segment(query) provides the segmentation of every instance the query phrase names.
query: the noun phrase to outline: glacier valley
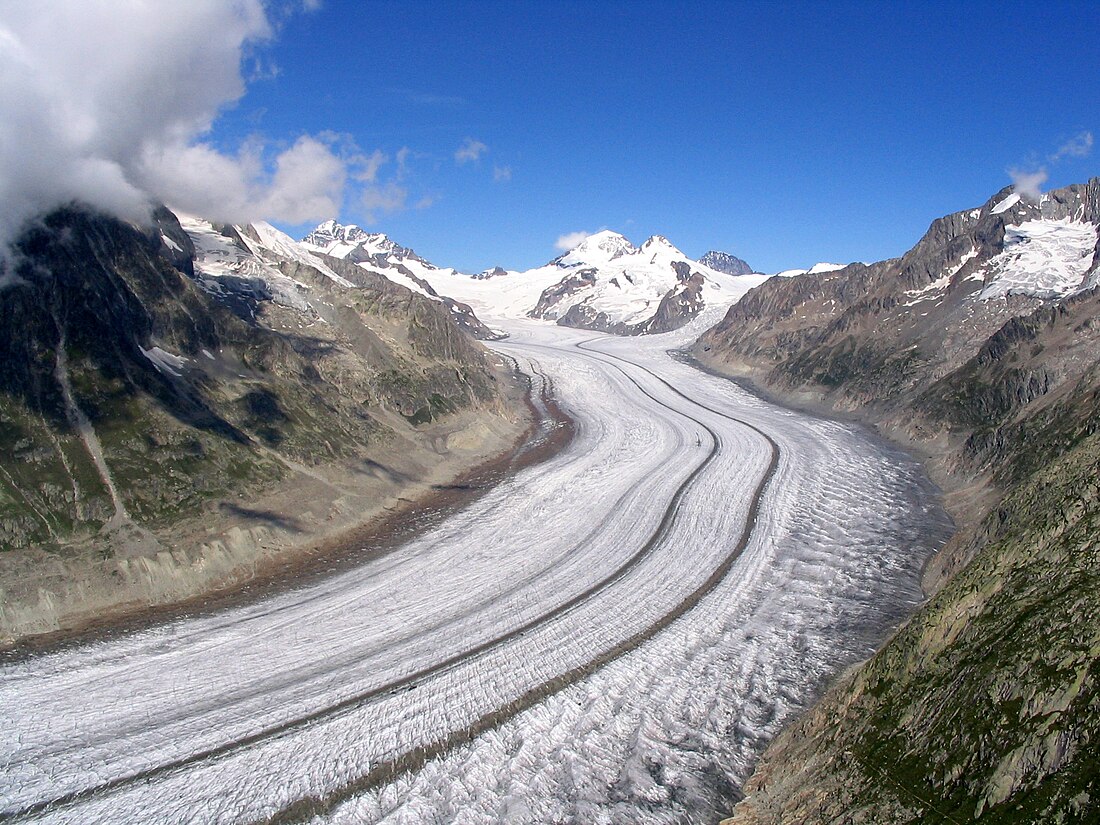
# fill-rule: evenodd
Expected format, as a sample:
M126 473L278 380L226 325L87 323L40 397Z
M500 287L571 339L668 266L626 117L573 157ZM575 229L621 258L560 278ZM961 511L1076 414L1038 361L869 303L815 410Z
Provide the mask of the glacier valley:
M710 823L729 810L760 751L786 719L813 699L843 667L866 657L919 602L921 567L951 527L916 462L860 428L779 408L674 356L716 318L709 312L678 332L628 339L530 321L497 320L510 337L490 344L501 359L512 359L539 384L546 381L577 427L574 439L549 461L523 470L445 521L359 568L253 603L0 665L0 815L15 821L168 823L181 822L617 822Z

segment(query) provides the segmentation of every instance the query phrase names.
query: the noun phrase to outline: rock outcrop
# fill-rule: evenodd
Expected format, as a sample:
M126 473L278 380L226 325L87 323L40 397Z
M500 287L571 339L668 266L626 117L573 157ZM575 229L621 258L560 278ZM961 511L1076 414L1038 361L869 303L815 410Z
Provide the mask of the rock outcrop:
M716 271L735 276L751 274L753 270L749 264L743 260L726 252L718 251L708 251L699 259L699 263Z

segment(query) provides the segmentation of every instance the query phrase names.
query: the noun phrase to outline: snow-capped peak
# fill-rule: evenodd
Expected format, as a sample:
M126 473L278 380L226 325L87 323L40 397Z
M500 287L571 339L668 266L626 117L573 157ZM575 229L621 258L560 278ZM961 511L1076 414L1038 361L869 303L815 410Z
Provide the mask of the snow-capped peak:
M553 261L561 267L571 267L581 265L598 265L607 263L621 256L635 252L636 248L625 236L610 230L603 230L587 237L571 250Z
M654 235L645 241L640 248L639 252L650 254L657 252L670 252L680 257L685 257L681 251L676 247L666 238L660 235Z
M333 220L328 220L319 225L303 239L303 243L319 247L336 242L342 242L356 244L369 239L385 239L385 235L372 235L364 231L357 225L353 224L345 225Z
M401 246L382 233L368 233L355 224L345 225L331 219L321 224L301 241L302 245L312 251L357 262L367 259L373 259L380 263L391 258L400 261L415 260L428 265L411 250Z

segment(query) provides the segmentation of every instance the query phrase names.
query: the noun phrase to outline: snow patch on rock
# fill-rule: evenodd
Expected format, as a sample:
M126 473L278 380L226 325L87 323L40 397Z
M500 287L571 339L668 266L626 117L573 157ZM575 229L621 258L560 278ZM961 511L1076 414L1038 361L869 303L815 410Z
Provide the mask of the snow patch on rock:
M1005 227L1004 250L988 262L986 285L980 294L982 300L1005 297L1014 293L1047 299L1063 297L1088 286L1086 276L1093 267L1098 228L1094 224L1065 218L1057 220L1041 219Z

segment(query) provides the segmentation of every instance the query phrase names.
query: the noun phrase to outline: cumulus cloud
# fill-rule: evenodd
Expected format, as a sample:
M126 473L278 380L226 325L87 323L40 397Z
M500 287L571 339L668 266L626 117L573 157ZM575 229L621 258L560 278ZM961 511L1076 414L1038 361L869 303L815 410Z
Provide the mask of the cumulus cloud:
M488 146L484 143L478 140L471 138L467 138L454 154L455 161L460 165L470 161L477 161L484 153L488 151Z
M568 252L577 246L587 238L592 233L585 231L576 231L560 235L555 243L555 248L562 252Z
M1057 162L1064 158L1082 158L1088 156L1092 151L1094 140L1091 131L1083 131L1066 141L1049 159L1052 163Z
M501 182L510 181L512 177L512 170L510 166L494 166L493 173L494 181Z
M260 0L190 0L186 3L164 3L157 0L36 0L32 3L5 3L0 9L0 248L9 243L27 221L61 204L79 200L134 221L148 217L151 204L162 202L220 220L243 222L262 218L299 222L324 219L338 213L348 165L328 141L306 136L269 158L260 144L249 144L232 154L218 150L205 138L220 110L243 96L242 62L255 66L255 49L273 37L273 27Z
M1040 196L1042 184L1046 182L1049 176L1046 168L1031 171L1012 168L1008 172L1013 181L1014 191L1022 197L1036 201Z

